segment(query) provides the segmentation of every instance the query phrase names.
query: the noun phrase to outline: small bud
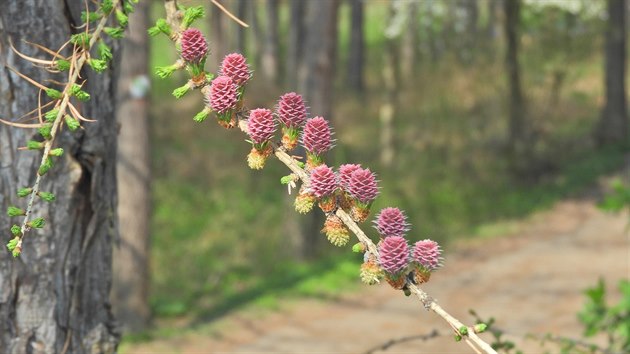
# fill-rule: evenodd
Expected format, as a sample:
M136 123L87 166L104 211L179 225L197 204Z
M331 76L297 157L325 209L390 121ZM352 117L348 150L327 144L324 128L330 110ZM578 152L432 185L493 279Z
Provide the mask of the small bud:
M11 232L14 236L18 236L22 234L20 226L16 225L12 225L11 230Z
M54 122L54 121L59 113L59 109L57 108L56 108L49 111L44 114L45 121L50 123Z
M360 278L362 282L368 285L373 285L379 283L384 276L383 270L379 266L377 262L372 258L367 259L361 266L360 271Z
M64 149L62 148L54 148L56 149L51 149L49 153L52 156L59 157L63 155L64 151Z
M348 229L340 218L335 215L328 215L323 228L322 232L326 234L328 240L334 245L339 247L344 246L348 242L350 238L350 234Z
M50 98L54 100L58 100L62 98L63 97L63 93L62 92L55 89L49 88L48 87L45 91L46 95Z
M178 99L182 97L187 93L188 93L191 88L191 84L190 83L186 83L186 84L182 86L175 89L172 93L174 97Z
M67 60L59 59L55 61L54 64L59 71L64 72L69 70L71 65L69 61Z
M42 199L45 201L50 202L54 201L55 199L55 195L52 193L48 192L44 192L40 191L37 195Z
M52 124L50 123L44 123L39 129L38 127L38 132L41 134L44 139L49 140L52 138L51 132L52 130Z
M88 33L84 32L83 32L71 35L70 40L71 43L82 47L87 48L89 45L90 38Z
M95 21L99 20L102 16L100 13L96 12L92 12L82 11L81 14L81 21L85 23L95 22Z
M90 99L90 95L86 92L82 90L80 85L74 84L71 87L70 91L70 95L75 96L78 100L82 101L86 101Z
M460 326L458 330L461 335L463 336L467 336L468 334L468 328L465 326Z
M156 21L156 25L148 29L148 34L151 36L155 36L161 33L163 33L170 37L172 33L172 30L170 26L164 18L160 18Z
M18 257L21 252L21 250L19 246L20 242L20 238L16 236L8 242L6 246L9 251L12 252L13 257Z
M13 206L9 206L7 210L7 215L10 217L22 216L26 215L25 209L24 211L23 209Z
M39 217L27 223L28 226L32 228L35 228L40 229L44 227L45 223L45 219L41 217Z
M108 61L101 59L92 58L87 61L87 64L97 73L101 73L105 71L108 67L107 62ZM81 99L78 95L77 98L83 101L85 101L89 99L89 95L88 96L84 96Z
M51 158L49 156L40 166L38 170L38 175L42 176L46 174L53 166L53 162Z
M486 331L488 326L484 323L479 323L475 325L474 326L473 328L475 333L482 333Z
M113 10L113 1L111 0L102 0L101 3L101 11L105 14L107 14Z
M194 116L193 120L196 122L200 123L206 120L209 115L211 112L211 110L207 107L205 107L205 108Z
M352 250L355 253L364 253L366 250L366 245L361 242L360 242L353 245Z
M120 26L125 27L127 26L128 22L128 17L124 12L119 9L117 9L116 12L116 18Z
M22 198L27 196L30 195L33 190L33 189L29 187L30 188L20 188L17 193L18 197Z
M65 115L64 119L67 127L68 127L70 131L76 131L80 126L80 124L78 120L69 115Z
M182 21L182 28L187 28L196 20L201 18L205 16L205 11L203 6L199 6L195 7L190 7L185 10L184 17Z
M101 60L107 61L111 60L113 57L110 47L103 41L99 41L97 49Z
M120 27L105 27L102 31L114 39L120 39L124 37L124 28Z
M458 334L457 333L454 337L454 339L456 342L460 342L462 340L462 336Z
M44 142L32 141L32 140L27 142L27 148L30 150L38 150L44 148L45 144Z
M260 170L264 168L266 161L273 151L272 146L268 145L261 150L253 147L247 157L248 166L252 169L256 170Z
M306 214L311 211L315 204L316 200L315 196L310 193L305 193L301 192L297 196L294 203L295 209L298 213L302 214Z

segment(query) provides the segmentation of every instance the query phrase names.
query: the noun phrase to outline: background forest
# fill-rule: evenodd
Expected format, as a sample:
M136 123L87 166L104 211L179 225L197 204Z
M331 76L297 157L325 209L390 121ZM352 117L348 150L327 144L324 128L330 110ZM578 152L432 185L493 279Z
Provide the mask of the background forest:
M294 91L304 94L312 116L322 115L334 124L337 146L328 157L331 164L353 162L372 167L381 181L381 193L372 210L395 205L406 211L412 225L411 241L432 237L447 249L464 239L491 239L511 232L519 221L565 198L598 195L591 187L600 177L619 170L627 153L627 125L611 136L605 128L616 123L604 119L606 31L614 19L608 17L607 2L583 0L375 1L225 0L220 3L251 26L243 29L214 6L208 5L207 22L199 26L208 36L211 52L207 67L213 72L224 55L237 51L246 55L255 72L244 102L250 108L273 106L282 93ZM150 201L134 209L133 216L146 212L150 224L136 236L146 237L150 277L138 271L139 281L124 284L140 294L140 300L125 309L128 327L141 334L127 337L131 341L172 334L175 324L203 324L244 306L277 307L286 297L334 297L358 286L357 269L361 256L330 246L319 232L321 216L296 214L280 180L287 171L272 160L262 173L248 170L244 159L249 149L241 134L228 134L214 126L201 128L189 118L204 107L196 96L175 100L170 91L186 82L183 74L162 80L148 72L151 84L147 109L149 133L146 153L150 155ZM142 51L147 40L149 67L170 65L178 58L165 37L148 38L132 21L133 51ZM162 1L155 1L134 16L150 16L149 24L163 13ZM136 67L138 76L147 68L135 53L121 64ZM115 265L129 270L134 261L122 257ZM146 81L136 79L129 87L146 90ZM158 330L146 332L151 317ZM208 4L200 1L181 1L185 5ZM624 12L630 12L628 4L618 0Z

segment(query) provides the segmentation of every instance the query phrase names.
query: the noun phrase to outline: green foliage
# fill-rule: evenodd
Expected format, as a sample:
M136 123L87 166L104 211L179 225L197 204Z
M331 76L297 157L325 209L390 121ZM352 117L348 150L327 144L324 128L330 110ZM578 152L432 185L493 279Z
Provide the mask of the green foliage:
M45 219L41 217L38 217L27 223L28 226L32 228L40 229L44 227L45 223Z
M10 217L22 216L26 214L25 210L22 209L14 206L9 206L7 210L7 215Z
M27 188L22 188L18 189L17 194L18 197L22 198L27 196L31 193L33 189L29 187Z
M603 201L599 206L603 210L611 212L618 212L627 207L630 207L630 187L625 186L621 180L617 179L612 184L613 192L607 195Z
M70 42L73 44L87 48L89 46L90 36L89 34L85 32L81 32L73 35L70 38Z
M626 279L620 280L618 285L621 296L619 303L612 305L608 304L606 298L606 290L604 281L601 278L596 286L586 290L587 302L578 315L578 317L585 327L584 336L591 337L601 333L605 334L608 338L608 347L605 352L630 352L630 281Z
M54 121L59 113L59 109L57 108L55 108L45 113L44 116L45 121L50 123L54 122Z
M58 100L62 98L63 96L62 92L55 89L49 88L45 90L46 95L50 98L54 100Z
M53 161L51 157L47 157L44 161L40 166L38 170L38 175L42 176L46 174L53 166Z
M6 245L8 250L12 252L13 257L15 257L19 256L20 252L20 249L17 248L17 246L19 242L19 237L15 237L9 241L7 245Z
M51 132L52 130L52 124L50 123L44 123L39 129L38 127L38 132L41 134L44 139L49 140L52 138Z
M54 148L56 149L51 149L49 153L52 156L59 157L63 155L64 151L64 149L62 148Z
M100 58L105 61L110 61L112 58L112 53L110 48L103 40L99 41L97 49L99 54Z
M81 21L85 23L88 22L94 22L99 20L102 16L102 15L97 12L92 12L82 11L81 16Z
M120 27L105 27L103 30L106 34L115 39L120 39L124 37L124 28Z
M70 62L67 60L59 59L55 61L55 66L56 64L57 69L63 72L68 71L70 68Z
M30 150L36 150L43 149L45 144L44 142L34 141L31 140L27 142L27 148Z
M116 9L116 18L118 22L121 27L126 27L128 23L128 16L121 10Z
M110 13L113 9L113 1L111 0L102 0L101 2L101 6L100 8L102 12L106 14Z
M76 131L80 126L80 122L76 119L69 115L66 115L64 118L66 125L69 129L71 131Z
M100 73L101 73L107 69L107 61L105 60L92 58L87 61L87 63L95 72ZM86 99L84 100L89 100L89 95Z
M170 26L164 18L159 18L154 26L149 28L148 32L150 36L156 36L161 33L162 33L170 37L172 34L172 30Z
M84 102L89 100L90 99L90 95L86 92L82 90L80 85L76 84L72 84L70 91L70 95L74 96L79 100ZM97 61L95 59L91 59L89 62ZM97 71L99 70L94 69Z
M11 233L15 236L17 236L21 235L21 230L20 226L16 225L12 225L11 229Z
M55 201L55 196L54 194L49 192L45 192L39 191L37 194L41 199L47 202L51 202Z
M172 93L174 97L178 99L182 97L187 93L190 91L191 87L188 83L184 85L175 89Z
M195 20L202 18L205 16L205 11L203 6L199 6L195 7L190 7L186 8L184 13L184 17L182 21L182 25L183 29L187 29Z

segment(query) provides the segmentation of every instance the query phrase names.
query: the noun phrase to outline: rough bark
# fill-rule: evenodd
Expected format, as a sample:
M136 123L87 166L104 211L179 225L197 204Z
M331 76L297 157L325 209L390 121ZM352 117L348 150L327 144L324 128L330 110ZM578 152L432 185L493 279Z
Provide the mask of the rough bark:
M87 70L82 75L87 81L83 88L91 94L91 101L81 105L83 115L99 120L85 125L85 129L72 134L65 130L57 136L55 147L64 147L65 153L42 181L42 190L53 192L58 199L52 203L37 202L33 215L45 217L48 223L43 230L29 230L24 240L22 255L15 259L3 247L0 251L0 347L3 353L79 353L114 352L119 339L110 309L109 296L111 281L112 244L117 235L116 206L116 129L113 100L115 89L114 73L110 70L99 75ZM84 8L84 2L43 1L24 0L20 1L0 1L0 117L13 120L38 106L38 90L6 69L10 66L40 82L50 79L64 81L65 75L52 75L34 67L11 52L8 43L9 37L20 51L33 56L43 56L23 41L32 41L54 49L59 48L80 23L80 13ZM33 131L0 125L0 206L3 211L10 205L23 205L24 201L17 198L15 193L18 188L32 185L42 156L37 152L16 149L39 136ZM4 246L10 225L20 220L3 216L0 220Z
M306 34L304 51L309 53L302 62L299 74L299 90L305 98L310 109L311 115L323 116L331 121L332 116L334 65L336 61L337 25L338 0L322 0L320 1L310 1L306 3L306 13L305 22ZM322 238L319 231L323 222L323 216L321 212L316 211L310 213L303 218L301 237L304 241L301 245L302 249L296 251L301 253L304 258L311 258L315 256L318 248L319 240Z
M364 59L364 5L363 0L350 0L351 13L350 30L350 42L347 72L347 83L350 88L357 92L362 92L364 85L363 75Z
M625 0L608 0L608 22L606 31L605 46L605 81L606 101L596 133L596 137L598 144L602 145L609 144L615 144L627 142L628 136L628 127L627 104L625 85L626 69L626 42L625 19Z
M118 90L117 118L119 126L117 177L118 181L118 213L120 229L120 241L114 249L114 278L112 292L112 302L115 315L126 331L137 332L146 328L150 318L150 311L148 301L149 275L149 226L150 204L150 179L149 128L147 110L149 89L148 66L148 41L146 29L148 25L148 2L139 2L135 12L130 16L128 33L123 43Z
M520 0L504 1L505 23L505 30L507 43L506 60L506 67L508 76L509 94L509 123L508 127L509 141L512 151L519 151L523 146L523 141L526 135L525 108L520 78L520 69L518 61L519 41L520 5Z
M286 72L285 74L287 86L293 89L298 86L298 72L303 56L303 46L305 33L304 22L305 2L301 0L290 0L290 21L288 37L287 53Z

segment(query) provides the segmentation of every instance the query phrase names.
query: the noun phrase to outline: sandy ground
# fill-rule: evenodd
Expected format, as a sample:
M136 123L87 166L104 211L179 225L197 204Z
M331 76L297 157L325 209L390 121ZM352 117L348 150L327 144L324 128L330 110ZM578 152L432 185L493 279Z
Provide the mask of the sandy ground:
M596 284L599 277L605 278L609 290L616 295L616 285L620 278L630 278L630 241L624 230L628 216L601 213L590 200L572 200L559 203L552 209L529 218L511 236L466 242L445 254L446 266L435 274L423 288L454 316L468 324L474 321L467 311L473 307L483 318L495 317L500 328L526 353L541 353L545 351L536 340L523 340L526 334L542 336L547 333L578 338L583 331L575 315L584 305L583 290ZM417 340L400 343L378 353L473 353L467 345L454 341L448 326L440 317L423 309L418 301L411 297L405 297L384 284L365 288L360 291L338 299L330 300L305 299L289 303L276 312L261 314L238 311L219 320L209 330L189 332L182 336L125 346L122 353L364 353L395 338L425 334L437 330L441 335L426 341ZM483 338L491 341L490 334L482 334Z

